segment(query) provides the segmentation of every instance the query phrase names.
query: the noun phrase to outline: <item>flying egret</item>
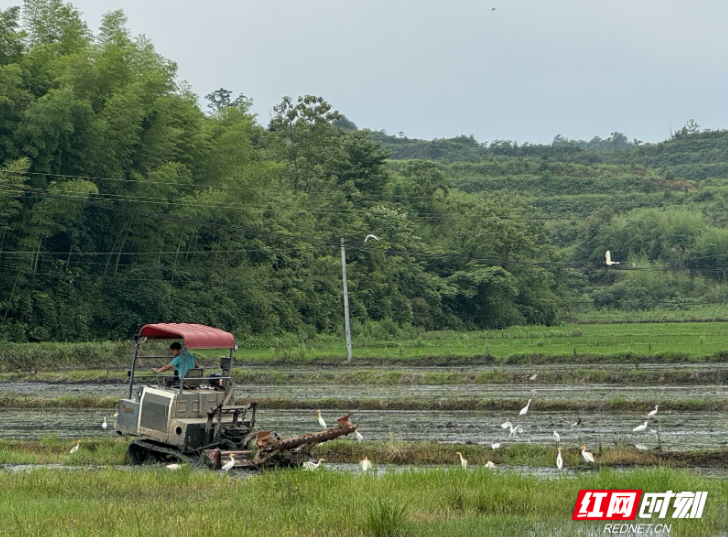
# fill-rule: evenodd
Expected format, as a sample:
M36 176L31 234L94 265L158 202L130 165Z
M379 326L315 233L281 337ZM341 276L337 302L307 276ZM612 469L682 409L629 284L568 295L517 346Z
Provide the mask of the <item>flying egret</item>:
M462 453L458 451L458 452L455 453L459 456L460 460L460 463L462 467L462 468L466 468L468 463L466 459L464 459Z
M224 465L223 465L221 469L226 472L229 472L235 465L234 455L232 453L228 456L230 456L230 461Z
M563 466L563 461L561 453L562 449L559 445L557 448L557 452L556 465L559 471L560 470L561 470Z
M358 432L358 427L355 427L354 432L355 437L357 441L361 442L364 440L362 435Z
M558 431L554 430L552 435L556 443L559 444L560 442L560 435L556 432Z
M170 464L166 465L166 467L168 470L175 471L181 469L182 465L181 465L177 463L173 463L175 464Z
M377 241L380 241L380 239L376 236L372 234L368 234L370 235L367 235L364 242L366 243L370 238L371 238Z
M490 445L493 450L496 450L500 448L502 444L500 443L495 443Z
M572 423L571 426L572 427L577 427L582 425L582 419L583 418L579 417L576 422Z
M501 428L506 429L512 429L513 427L511 422L509 421L507 421L502 424L501 423Z
M613 262L611 259L611 255L609 250L607 250L605 254L605 259L606 265L610 266L619 264L619 262Z
M73 447L71 449L69 453L72 454L78 452L80 445L80 440L81 439L77 440L77 444Z
M496 467L495 464L491 461L490 460L486 462L485 467L491 470L495 470Z
M527 405L520 410L519 415L520 416L525 416L527 413L529 409L532 399L529 399Z
M361 472L366 472L372 469L372 465L371 461L368 460L368 457L364 456L366 457L359 463L361 468Z
M586 446L582 446L581 449L582 454L584 459L587 463L594 463L595 459L592 453L586 451Z
M521 425L519 425L515 427L511 427L509 431L509 437L513 437L517 434L523 434L524 431Z
M106 430L108 427L108 425L106 417L104 417L103 423L101 425L102 429Z
M325 460L324 458L319 458L318 457L317 462L309 461L305 461L302 466L304 470L310 471L318 469L321 464L321 462Z
M318 421L322 428L326 429L327 427L326 423L322 417L321 412L321 410L318 410Z
M657 405L656 404L655 409L648 413L646 417L649 419L650 419L654 418L658 411L659 406Z
M636 427L631 431L634 433L640 433L646 431L648 427L648 421L646 421L641 425Z

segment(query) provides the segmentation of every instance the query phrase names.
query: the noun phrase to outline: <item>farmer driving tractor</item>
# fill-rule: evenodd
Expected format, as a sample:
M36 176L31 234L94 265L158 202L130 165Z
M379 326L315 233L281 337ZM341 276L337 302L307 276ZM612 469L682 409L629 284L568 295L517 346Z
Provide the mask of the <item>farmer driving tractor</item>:
M170 347L171 352L174 357L171 362L159 368L152 368L153 373L162 373L174 367L175 369L173 376L165 376L163 380L166 387L179 387L180 377L185 378L189 370L198 367L196 360L192 353L185 347L183 348L179 342L173 342Z

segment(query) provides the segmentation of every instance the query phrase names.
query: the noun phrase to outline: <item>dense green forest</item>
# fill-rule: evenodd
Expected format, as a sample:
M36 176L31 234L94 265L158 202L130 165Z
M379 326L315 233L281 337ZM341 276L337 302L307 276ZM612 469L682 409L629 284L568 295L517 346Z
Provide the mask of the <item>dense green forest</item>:
M360 129L319 96L283 97L268 125L251 113L251 99L221 88L200 99L176 75L176 63L157 54L150 40L132 35L121 10L106 15L98 32L91 32L75 9L59 0L26 0L23 6L0 10L0 341L82 340L127 337L145 322L201 322L232 330L241 337L260 334L338 332L343 328L340 238L345 238L353 330L374 327L394 333L402 327L469 329L557 323L586 309L621 310L692 307L697 304L725 304L728 294L724 273L727 247L728 131L704 132L693 121L662 144L644 144L618 133L584 142L557 136L552 144L534 145L499 141L483 144L470 137L424 141ZM603 261L607 248L621 265L609 267ZM363 242L369 233L381 239Z

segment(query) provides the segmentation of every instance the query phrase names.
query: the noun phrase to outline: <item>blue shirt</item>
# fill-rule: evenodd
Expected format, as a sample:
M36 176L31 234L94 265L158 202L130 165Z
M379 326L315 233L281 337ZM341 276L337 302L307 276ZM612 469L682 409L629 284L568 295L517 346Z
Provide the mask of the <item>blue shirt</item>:
M193 355L188 350L184 350L170 362L177 370L180 378L185 378L188 371L195 367L195 359Z

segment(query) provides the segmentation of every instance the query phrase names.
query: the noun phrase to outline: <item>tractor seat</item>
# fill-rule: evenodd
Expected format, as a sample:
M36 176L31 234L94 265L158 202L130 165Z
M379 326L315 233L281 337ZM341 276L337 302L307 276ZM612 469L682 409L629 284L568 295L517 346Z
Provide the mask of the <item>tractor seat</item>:
M190 368L187 372L184 383L184 389L194 389L199 388L202 382L201 380L195 380L203 377L203 368Z

